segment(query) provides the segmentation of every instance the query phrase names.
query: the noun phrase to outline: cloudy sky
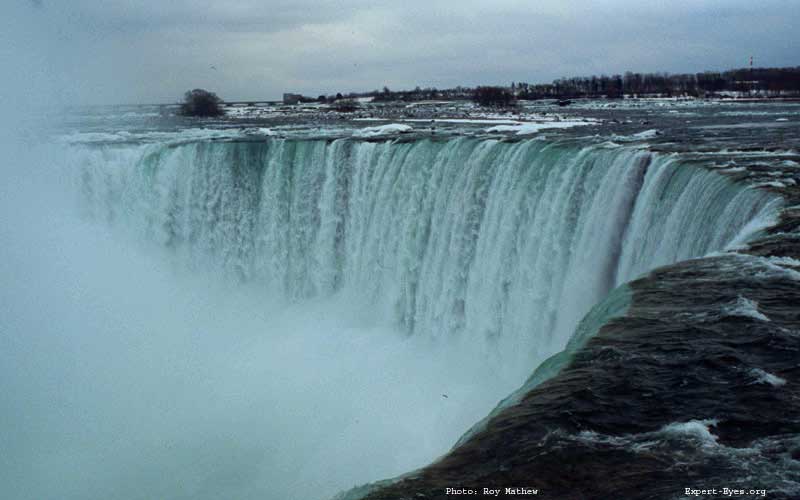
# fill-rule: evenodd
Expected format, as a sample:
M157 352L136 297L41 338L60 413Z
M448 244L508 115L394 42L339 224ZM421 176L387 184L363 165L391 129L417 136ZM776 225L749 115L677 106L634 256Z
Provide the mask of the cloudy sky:
M445 87L518 81L545 82L559 77L635 71L689 72L745 66L751 54L759 66L800 65L800 47L796 30L800 23L800 1L794 0L594 0L314 0L10 0L19 3L19 24L40 34L46 75L60 80L84 102L101 103L174 102L189 88L202 87L214 90L227 100L274 99L286 91L316 94L383 88Z

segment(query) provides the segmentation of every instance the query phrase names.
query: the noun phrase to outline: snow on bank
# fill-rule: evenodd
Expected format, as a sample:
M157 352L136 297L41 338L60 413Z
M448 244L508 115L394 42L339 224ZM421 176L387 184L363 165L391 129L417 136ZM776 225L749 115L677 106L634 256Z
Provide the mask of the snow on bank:
M628 142L644 140L653 139L663 134L660 130L654 129L649 129L634 134L622 136L620 135L615 135L611 137L617 141Z
M410 119L404 120L410 122L424 122L433 124L440 123L467 124L516 124L521 123L517 120L482 118L437 118L433 119Z
M492 118L480 117L478 118L403 118L402 122L434 124L444 123L457 124L518 124L523 123L516 119L499 119ZM361 117L357 118L353 118L353 121L386 121L386 118L374 117Z
M407 133L411 131L412 127L408 125L394 123L385 125L372 127L368 127L354 131L352 136L364 138L375 137L400 133Z
M750 375L756 380L752 384L766 384L771 385L775 387L779 387L784 385L788 382L783 378L765 371L759 368L753 368L749 371Z
M650 129L632 135L633 138L638 139L651 139L656 137L662 133L655 129Z
M770 321L768 317L761 313L758 309L758 303L740 295L734 302L723 307L723 314L726 316L747 317L763 321Z
M780 181L770 181L753 184L752 187L766 187L785 188L789 185L796 185L796 180L788 178Z
M593 122L581 121L554 121L550 122L537 123L533 122L522 122L513 124L499 125L486 129L486 132L492 133L495 132L513 132L517 135L523 135L536 133L541 130L550 129L562 129L593 124Z
M248 128L243 131L244 134L250 136L271 136L275 134L271 129L262 127L255 127L253 128Z
M712 433L710 429L718 424L717 419L707 419L705 420L691 420L687 422L674 422L663 427L657 432L674 437L686 437L693 438L699 442L704 447L718 447L717 436Z

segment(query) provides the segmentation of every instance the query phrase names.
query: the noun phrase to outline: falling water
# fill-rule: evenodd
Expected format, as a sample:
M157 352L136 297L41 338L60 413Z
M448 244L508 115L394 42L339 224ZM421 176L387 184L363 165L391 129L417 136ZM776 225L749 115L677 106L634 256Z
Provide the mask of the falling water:
M738 185L711 171L682 164L678 156L654 154L643 149L533 140L514 142L459 138L445 141L269 140L265 142L200 142L168 147L161 145L115 146L81 149L76 153L85 210L95 218L132 229L140 236L168 248L196 269L214 269L233 279L253 283L297 300L339 294L375 308L411 335L472 344L523 373L564 347L579 320L614 287L655 267L734 246L770 222L780 202L767 192Z

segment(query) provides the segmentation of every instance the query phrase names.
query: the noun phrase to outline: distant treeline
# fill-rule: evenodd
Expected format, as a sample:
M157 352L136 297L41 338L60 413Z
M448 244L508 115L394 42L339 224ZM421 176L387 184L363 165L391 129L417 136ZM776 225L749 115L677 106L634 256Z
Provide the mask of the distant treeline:
M446 89L432 87L395 91L385 88L368 92L328 95L320 95L317 99L293 94L286 94L297 98L295 102L335 102L342 99L353 99L371 97L376 102L403 101L410 102L428 100L456 100L473 99L479 101L485 98L489 88L496 94L500 88L503 92L499 100L501 105L512 103L515 99L564 99L600 97L617 98L625 96L652 96L673 97L677 96L704 97L724 96L732 94L765 97L800 97L800 67L780 68L744 68L718 72L709 71L691 74L647 73L628 72L621 75L562 78L546 84L534 84L523 82L513 82L507 87L458 87Z
M564 78L556 80L550 84L512 83L512 90L518 98L529 99L549 98L608 97L620 97L624 95L649 95L705 97L727 92L750 93L760 95L800 95L800 67L785 68L747 68L718 72L709 71L695 74L640 73L627 72L623 75Z
M417 87L412 90L407 90L393 91L386 87L381 90L375 90L368 92L362 92L340 93L328 95L321 95L316 98L307 97L296 94L285 94L284 101L288 99L298 102L317 102L330 103L342 100L352 100L362 98L371 98L375 102L404 101L410 102L428 100L434 100L438 99L445 100L470 99L474 96L475 88L459 87L449 89L438 89L434 87L421 88Z

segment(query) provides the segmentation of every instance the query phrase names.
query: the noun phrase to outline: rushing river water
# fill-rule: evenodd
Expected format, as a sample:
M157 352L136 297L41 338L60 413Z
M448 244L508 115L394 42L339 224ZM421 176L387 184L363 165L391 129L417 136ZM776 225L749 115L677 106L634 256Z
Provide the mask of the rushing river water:
M525 392L557 373L571 357L557 357L568 345L575 351L608 320L632 307L628 283L663 265L743 248L779 220L795 180L797 107L756 105L693 108L675 102L667 109L650 106L612 111L596 106L577 109L587 122L530 136L486 130L490 125L444 121L436 128L414 124L409 134L354 133L372 123L341 122L322 130L304 121L230 120L196 126L146 109L93 112L61 128L56 143L31 155L32 166L4 194L2 209L18 215L18 223L3 228L3 287L2 424L16 431L0 438L6 453L3 474L14 480L14 498L324 498L355 484L397 475L432 462L517 388L548 358L552 361L524 386ZM733 297L726 307L756 317L758 305ZM520 401L525 393L517 392L491 415ZM770 127L751 127L754 115Z

